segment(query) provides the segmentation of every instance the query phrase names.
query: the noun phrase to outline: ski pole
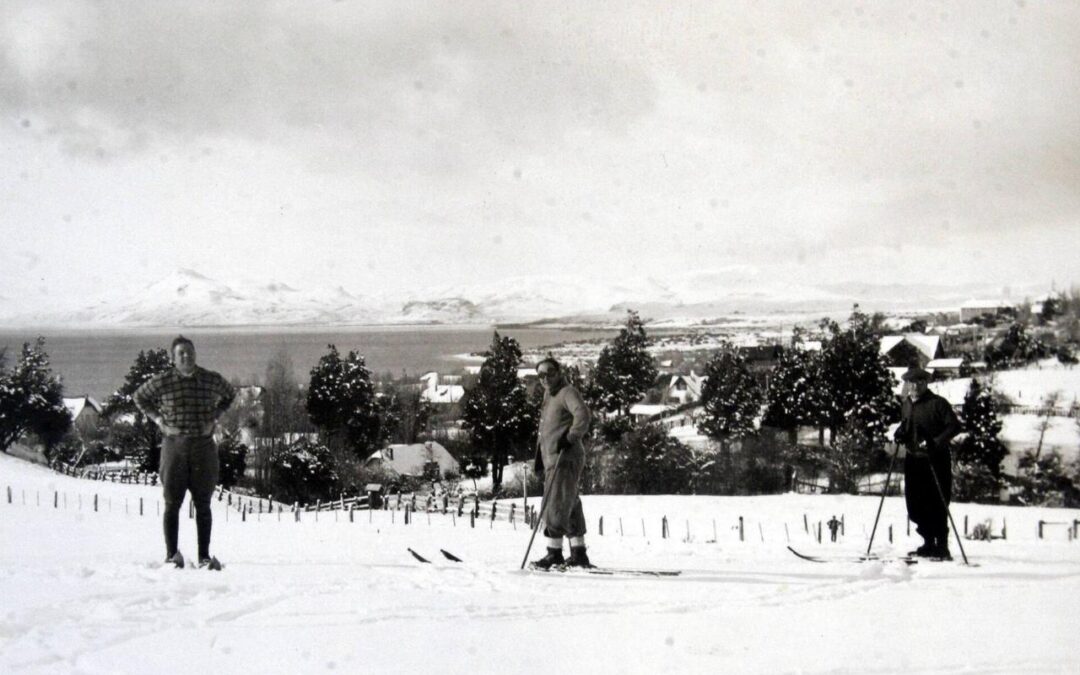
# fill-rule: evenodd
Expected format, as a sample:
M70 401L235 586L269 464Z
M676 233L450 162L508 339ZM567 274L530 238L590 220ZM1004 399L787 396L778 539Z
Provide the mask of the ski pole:
M885 482L871 534L866 554L869 557L882 510L884 501L887 494L895 462L896 456L899 452L898 447L896 453L892 454Z
M532 533L520 569L524 569L538 530L542 521L548 505L548 485L545 485L544 493L542 498L541 507L537 518L534 524ZM553 477L553 481L561 463L562 453L560 452L557 459L552 473Z
M965 552L948 504L945 499L944 494L932 461L927 458L935 485L937 491L942 503L945 507L952 530L957 542L965 565L970 565Z

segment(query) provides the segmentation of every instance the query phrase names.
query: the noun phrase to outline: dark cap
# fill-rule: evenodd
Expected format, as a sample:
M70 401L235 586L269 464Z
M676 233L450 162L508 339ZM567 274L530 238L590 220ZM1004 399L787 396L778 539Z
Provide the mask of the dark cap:
M931 380L932 377L930 373L920 367L916 366L917 367L912 367L907 370L902 377L902 380L908 382L927 381Z

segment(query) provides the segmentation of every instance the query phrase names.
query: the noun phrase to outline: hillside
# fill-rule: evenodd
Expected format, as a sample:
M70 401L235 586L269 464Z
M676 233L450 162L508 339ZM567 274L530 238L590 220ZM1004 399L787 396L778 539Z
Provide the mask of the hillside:
M0 492L0 590L0 671L13 673L370 672L389 673L714 672L799 673L874 672L1071 672L1080 656L1070 617L1080 588L1080 558L1063 525L1047 526L1045 540L1037 537L1039 519L1070 523L1080 512L956 505L957 521L991 519L996 532L1007 521L1008 540L964 543L977 568L948 563L807 563L786 552L785 543L827 555L863 551L878 501L871 497L585 497L591 557L599 564L684 570L681 577L661 578L550 575L516 571L529 537L521 524L479 522L475 529L448 516L420 514L406 527L399 512L360 512L352 523L343 515L305 513L301 523L264 514L242 521L216 501L214 551L227 564L223 573L163 568L155 487L97 483L69 478L0 454L0 490L12 487L12 503ZM901 552L915 543L905 535L901 498L888 499L875 550ZM803 517L812 524L835 515L845 517L846 535L836 544L817 544L803 529ZM193 553L193 520L181 519L181 549ZM422 565L408 556L407 547L429 555L435 564ZM437 555L444 547L467 561L456 565ZM670 521L671 539L659 536L662 516ZM739 540L738 517L744 517L744 541ZM137 515L141 497L147 514Z

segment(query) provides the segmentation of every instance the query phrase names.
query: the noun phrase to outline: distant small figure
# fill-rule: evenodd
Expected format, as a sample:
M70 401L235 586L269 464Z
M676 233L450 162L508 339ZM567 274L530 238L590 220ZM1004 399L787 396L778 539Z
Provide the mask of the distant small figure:
M831 519L826 523L829 529L832 542L836 542L839 529L841 522L836 518L834 514Z
M976 524L968 538L974 540L992 541L993 537L991 531L991 522L989 519L981 523Z

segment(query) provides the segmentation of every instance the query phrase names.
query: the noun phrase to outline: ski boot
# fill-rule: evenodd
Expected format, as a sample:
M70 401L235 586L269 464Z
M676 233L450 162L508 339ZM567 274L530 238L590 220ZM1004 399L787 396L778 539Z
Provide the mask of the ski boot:
M208 558L200 558L197 566L201 569L207 569L216 571L220 571L223 567L216 557L210 557Z
M925 542L916 549L908 552L908 555L912 557L921 557L926 558L931 557L935 557L937 548L934 538L925 539Z
M576 547L571 547L571 554L567 564L568 567L590 568L592 567L584 546Z
M169 556L165 559L165 564L173 564L176 568L183 569L185 566L185 562L184 558L180 552L176 551L173 555Z
M562 552L562 549L548 548L547 553L544 557L531 563L531 567L544 570L548 570L554 567L562 566L565 562Z

